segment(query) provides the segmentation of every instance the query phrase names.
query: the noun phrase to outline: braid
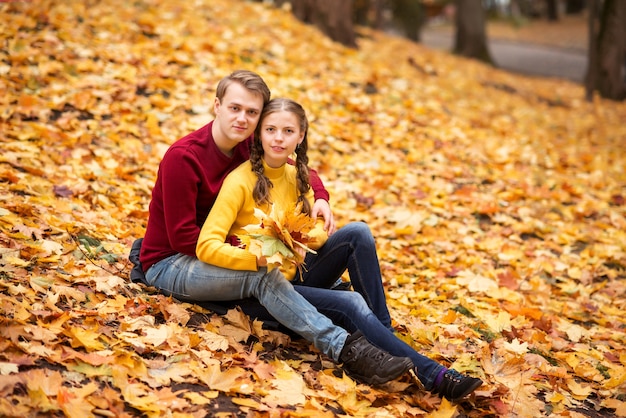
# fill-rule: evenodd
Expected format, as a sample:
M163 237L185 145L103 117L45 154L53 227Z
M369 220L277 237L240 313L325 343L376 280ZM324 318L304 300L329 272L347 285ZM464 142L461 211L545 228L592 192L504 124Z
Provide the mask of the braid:
M263 155L263 150L259 135L255 135L251 151L250 158L252 170L257 176L257 181L253 190L253 197L257 205L261 205L265 203L270 203L270 190L273 186L270 180L265 176L262 157Z
M302 202L302 212L311 215L311 206L309 201L306 196L310 189L309 175L307 150L308 148L307 134L305 132L305 137L301 144L296 149L296 156L297 182L298 192L299 190L298 202Z

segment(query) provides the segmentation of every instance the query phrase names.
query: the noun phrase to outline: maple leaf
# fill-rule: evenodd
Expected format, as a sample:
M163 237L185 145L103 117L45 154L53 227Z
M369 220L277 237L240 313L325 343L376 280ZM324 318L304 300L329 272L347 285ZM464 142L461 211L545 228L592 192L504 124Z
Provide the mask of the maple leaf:
M247 375L245 370L237 367L233 367L221 372L219 364L208 364L207 368L196 370L197 378L213 390L218 390L224 392L228 392L244 394L249 394L253 392L253 386L247 383L244 377Z
M274 374L275 378L272 384L274 388L270 390L266 397L262 400L271 407L279 405L284 406L291 405L304 404L305 400L306 387L302 376L289 367L285 362L273 362L276 367Z

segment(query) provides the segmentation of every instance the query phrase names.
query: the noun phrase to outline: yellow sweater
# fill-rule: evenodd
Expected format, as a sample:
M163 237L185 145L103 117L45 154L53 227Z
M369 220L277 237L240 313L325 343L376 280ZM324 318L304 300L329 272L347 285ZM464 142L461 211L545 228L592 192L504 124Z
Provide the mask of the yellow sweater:
M247 160L229 174L225 179L215 202L201 230L196 248L196 255L201 261L217 266L237 270L258 271L256 256L246 249L235 247L226 242L226 238L237 234L242 235L248 234L242 227L260 222L254 215L255 203L253 197L253 190L258 177L252 172L251 163ZM284 210L295 203L298 195L296 179L296 168L290 164L286 164L279 168L271 168L264 164L265 174L271 181L273 186L270 190L271 201L275 206L275 210ZM323 228L323 221L320 217L315 227L309 234L314 241L306 245L315 250L321 247L326 241L328 237ZM286 263L280 269L288 280L293 280L297 268L291 263ZM260 209L269 214L270 205L264 204ZM307 197L311 203L314 198L311 190Z

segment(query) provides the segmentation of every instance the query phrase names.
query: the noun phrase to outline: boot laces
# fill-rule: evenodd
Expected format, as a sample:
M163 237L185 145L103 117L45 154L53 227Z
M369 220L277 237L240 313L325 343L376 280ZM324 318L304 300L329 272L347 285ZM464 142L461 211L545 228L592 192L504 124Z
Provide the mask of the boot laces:
M363 354L365 356L371 358L377 362L381 362L385 359L386 355L382 350L377 350L375 347L371 346L367 348Z
M446 377L456 383L460 383L463 379L465 377L458 372L458 371L451 369L452 370L448 370L445 374Z

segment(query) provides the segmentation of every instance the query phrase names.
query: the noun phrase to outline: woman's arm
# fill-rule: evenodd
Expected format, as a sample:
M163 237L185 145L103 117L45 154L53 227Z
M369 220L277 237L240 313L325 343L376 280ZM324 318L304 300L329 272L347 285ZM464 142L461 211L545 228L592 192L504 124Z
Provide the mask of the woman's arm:
M196 256L202 261L217 266L237 270L257 271L257 257L245 249L234 246L225 242L241 210L246 204L248 197L251 193L237 176L236 172L232 172L225 180L214 204L200 232L196 248Z

